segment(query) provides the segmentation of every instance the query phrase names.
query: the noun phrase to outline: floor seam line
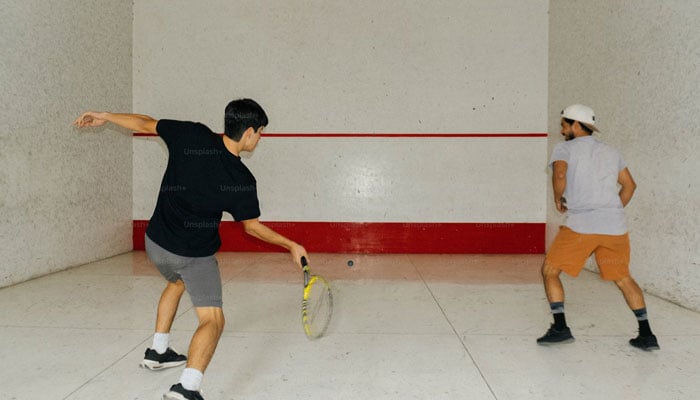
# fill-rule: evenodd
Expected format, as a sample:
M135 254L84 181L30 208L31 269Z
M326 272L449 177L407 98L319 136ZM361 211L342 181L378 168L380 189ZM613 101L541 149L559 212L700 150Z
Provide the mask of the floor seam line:
M489 390L494 400L498 400L498 399L491 385L488 381L484 374L471 353L468 348L461 335L459 334L447 315L441 304L440 304L432 290L417 267L413 262L413 260L410 260L421 279L423 284L430 294L433 300L447 322L451 328L454 334L457 338L465 351L469 357L472 363L476 368L483 381Z

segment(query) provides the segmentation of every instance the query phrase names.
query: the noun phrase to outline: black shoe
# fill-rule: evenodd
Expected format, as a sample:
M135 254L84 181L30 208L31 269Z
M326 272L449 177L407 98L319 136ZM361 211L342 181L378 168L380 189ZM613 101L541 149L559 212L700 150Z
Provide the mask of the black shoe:
M655 335L652 334L648 336L643 336L639 335L635 338L629 340L630 345L643 350L648 351L654 350L658 350L661 348L658 344L657 339Z
M537 339L537 343L541 345L546 345L562 343L566 343L574 341L574 339L568 326L560 330L555 329L554 324L552 324L549 329L544 336Z
M140 365L142 367L154 370L176 367L185 364L187 360L186 356L177 353L169 347L164 354L160 354L151 348L146 349L144 358Z
M163 400L204 400L199 391L191 391L186 389L179 383L172 386L169 391L163 396Z

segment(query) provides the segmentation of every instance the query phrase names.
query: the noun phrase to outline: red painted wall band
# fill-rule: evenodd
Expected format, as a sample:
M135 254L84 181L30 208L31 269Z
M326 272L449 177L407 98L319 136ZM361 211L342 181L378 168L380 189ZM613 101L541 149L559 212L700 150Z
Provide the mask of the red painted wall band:
M263 222L269 227L283 235L300 242L310 252L333 253L415 253L438 254L543 254L545 245L545 223L356 223L334 222ZM222 245L219 251L260 252L277 252L285 250L260 241L244 233L242 224L224 220L220 226ZM134 250L144 250L144 234L149 221L138 220L133 223L133 236Z
M371 138L375 137L388 138L524 138L541 137L545 138L549 135L546 133L263 133L262 137L281 138ZM133 133L133 137L154 137L158 136L157 134L143 133Z

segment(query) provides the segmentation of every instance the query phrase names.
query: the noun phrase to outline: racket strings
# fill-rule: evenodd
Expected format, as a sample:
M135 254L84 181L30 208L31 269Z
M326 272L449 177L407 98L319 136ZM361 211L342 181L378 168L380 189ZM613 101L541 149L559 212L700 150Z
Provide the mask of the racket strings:
M313 285L316 286L322 286L311 290L307 304L306 303L309 324L313 325L315 320L322 318L328 311L330 307L330 300L329 295L323 286L324 285Z
M313 277L305 291L304 301L302 305L303 311L303 321L307 335L311 337L318 337L324 334L329 324L332 313L332 298L329 286L321 279L317 277Z

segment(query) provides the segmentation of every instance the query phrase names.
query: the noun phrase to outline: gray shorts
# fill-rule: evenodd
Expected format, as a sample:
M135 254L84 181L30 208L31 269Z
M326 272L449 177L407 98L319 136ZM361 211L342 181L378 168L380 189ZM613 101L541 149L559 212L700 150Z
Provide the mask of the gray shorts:
M169 281L173 283L181 279L184 283L192 302L195 307L222 307L222 285L218 263L214 255L203 257L186 257L174 254L156 244L146 234L145 239L145 249L150 260L155 264L162 275Z

